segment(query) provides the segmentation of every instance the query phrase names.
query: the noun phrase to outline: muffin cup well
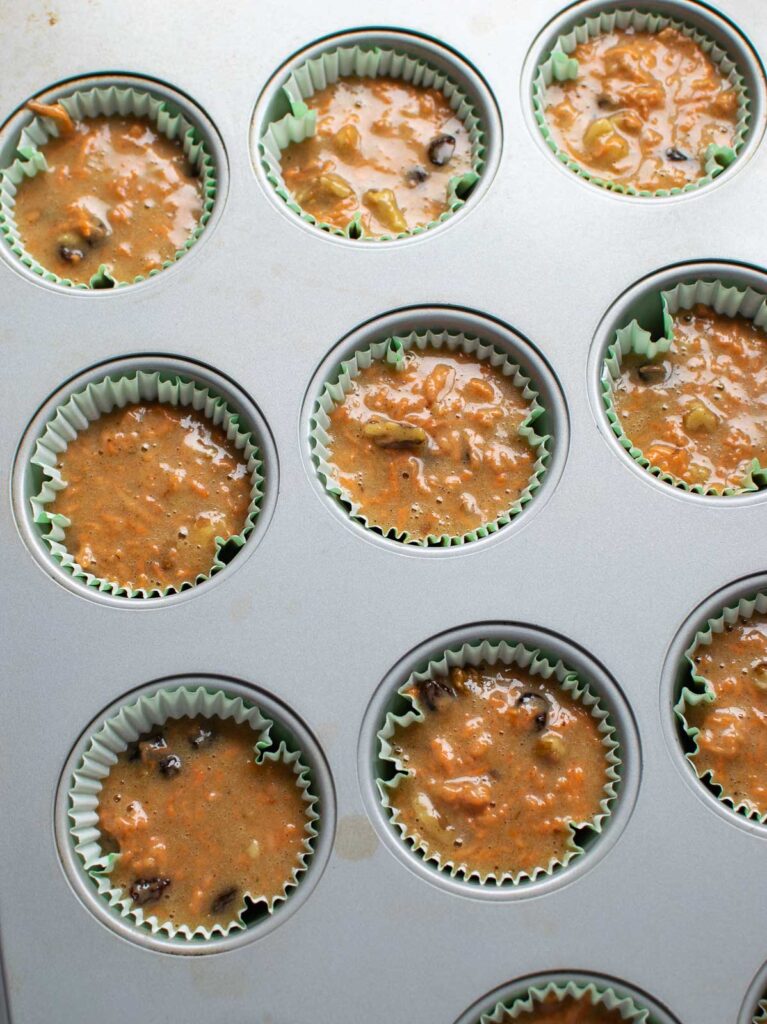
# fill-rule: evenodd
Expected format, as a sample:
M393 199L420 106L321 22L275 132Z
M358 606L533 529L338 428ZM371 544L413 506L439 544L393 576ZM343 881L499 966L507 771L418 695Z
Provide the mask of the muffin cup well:
M621 194L646 197L662 197L690 192L708 184L734 162L743 146L750 124L750 102L744 78L734 62L720 45L694 27L664 15L633 10L607 10L589 16L558 37L549 55L538 67L533 80L532 93L533 113L546 144L560 162L580 177L599 186ZM738 117L732 147L723 147L712 144L707 147L704 160L704 176L679 188L651 190L642 190L597 176L580 165L565 151L558 146L549 128L546 113L546 90L554 82L576 80L578 73L578 61L570 55L578 45L605 33L621 28L656 33L670 26L693 40L711 59L722 75L739 94Z
M171 594L195 586L221 570L227 563L220 557L225 546L241 548L254 528L263 495L263 468L259 451L251 434L240 428L239 416L228 407L223 399L201 385L178 376L138 370L131 376L107 377L72 395L67 402L60 406L36 443L31 462L41 475L40 489L30 499L34 522L41 527L43 538L55 560L76 579L100 592L131 598L146 598ZM58 458L79 433L106 413L142 401L158 402L177 407L188 407L202 414L214 425L220 427L246 462L251 484L249 505L244 524L239 534L225 538L216 538L217 550L209 572L179 586L153 590L128 588L115 581L99 578L81 567L66 547L66 531L70 524L68 518L49 509L57 494L68 486L57 466Z
M767 614L767 593L759 593L752 597L741 598L736 605L725 607L717 617L707 620L703 627L697 631L692 642L685 652L685 659L688 664L692 685L683 686L673 710L684 733L690 741L694 749L685 755L696 775L717 797L720 801L745 818L767 825L767 812L760 814L743 802L737 802L726 793L710 769L700 772L694 758L698 751L697 737L700 730L688 723L685 714L687 708L715 702L715 694L707 679L698 673L694 659L697 649L711 645L714 634L721 634L728 627L740 621L746 622L756 614Z
M395 772L392 778L384 779L378 776L376 782L382 803L405 843L425 860L432 863L441 871L484 885L515 885L553 874L585 851L575 841L575 830L589 829L597 836L602 830L617 796L621 762L615 729L598 698L574 671L568 669L561 660L551 661L540 651L504 641L497 642L481 641L446 650L439 658L430 661L424 670L413 672L396 693L411 705L411 709L402 714L388 712L383 726L377 734L380 760L390 763ZM518 666L546 680L554 679L568 695L586 707L597 721L605 754L606 780L599 813L592 820L571 823L572 834L567 852L563 858L554 858L530 872L481 873L467 864L451 859L446 861L438 851L430 850L428 842L418 833L411 833L391 802L391 797L408 773L407 767L394 751L391 741L397 729L416 727L426 719L427 713L419 699L408 692L409 688L431 679L446 679L453 667L477 667L482 664Z
M291 72L281 88L290 106L290 112L267 126L258 144L260 157L268 180L289 208L307 222L335 235L367 241L383 241L420 234L450 218L466 202L466 193L478 181L484 165L484 130L478 115L467 96L449 76L425 61L391 49L356 45L337 48L308 60ZM291 144L304 141L316 133L316 112L307 105L315 92L350 76L367 78L390 77L421 87L437 89L443 94L468 133L472 147L472 171L450 178L446 200L448 207L437 220L398 234L375 237L364 235L358 212L344 230L320 221L300 207L285 185L281 169L281 152Z
M203 209L196 227L172 260L165 261L162 267L151 271L145 277L152 277L175 262L191 248L200 236L212 213L216 198L217 179L214 161L196 127L182 113L173 113L164 100L142 90L112 85L76 91L56 99L76 122L99 116L141 117L150 120L164 137L179 142L189 163L196 168L201 178ZM141 274L130 281L117 281L102 264L87 284L74 282L51 271L24 249L15 220L15 196L23 181L48 170L43 147L60 133L51 118L35 115L21 131L16 148L17 156L9 166L0 171L0 233L11 250L26 267L46 281L79 289L100 289L126 285L146 280Z
M255 904L265 904L267 913L272 914L277 903L287 899L292 888L296 887L314 852L313 841L318 834L316 824L319 819L315 806L318 800L311 791L310 770L301 760L301 753L290 749L283 740L276 745L270 736L274 723L263 716L257 707L218 690L209 690L201 686L158 691L122 708L96 732L73 775L68 789L70 832L75 849L100 896L123 917L148 930L184 940L209 940L217 934L223 936L248 926L242 917L248 906L244 903L227 925L216 924L211 929L175 924L137 906L129 895L110 884L110 876L120 855L116 853L105 853L101 846L98 813L99 796L102 784L128 745L170 719L200 716L208 718L232 719L239 724L246 721L254 731L255 762L274 761L290 766L305 804L306 818L302 852L291 876L277 895L249 891L243 895Z
M767 485L767 460L763 466L759 459L753 459L742 485L719 490L698 485L691 485L653 465L625 433L613 403L614 388L620 377L623 358L632 353L652 358L669 351L673 338L673 326L672 315L701 303L714 309L717 313L731 317L742 316L767 332L767 298L751 289L740 290L716 280L698 281L677 284L673 289L660 291L663 320L663 335L656 340L635 320L615 332L615 340L605 353L600 384L605 411L613 432L631 457L652 475L665 482L688 492L721 497L753 492Z
M552 981L544 985L532 985L524 992L510 1002L499 1002L492 1012L481 1016L479 1024L502 1024L511 1020L523 1022L546 999L554 995L559 1002L568 997L585 1000L593 1006L601 1006L608 1010L616 1012L621 1020L643 1024L648 1021L649 1011L638 1006L632 998L617 994L613 988L601 986L594 982L585 985L571 980L564 984Z
M535 424L545 412L530 381L505 353L475 337L463 333L453 334L446 331L426 331L388 338L359 351L343 362L333 380L326 382L314 408L311 420L310 440L313 460L326 490L347 509L350 517L367 528L403 543L425 547L462 545L495 533L510 522L530 501L540 486L549 458L552 439L550 435L536 433ZM394 366L401 364L408 350L432 347L438 349L443 347L450 352L459 351L488 362L505 376L509 376L532 407L520 426L519 433L527 440L537 457L527 486L506 512L494 520L460 535L430 535L424 539L415 538L406 532L398 533L394 527L384 530L370 524L350 495L337 483L329 449L329 415L336 406L341 405L352 389L355 378L375 361L384 360Z

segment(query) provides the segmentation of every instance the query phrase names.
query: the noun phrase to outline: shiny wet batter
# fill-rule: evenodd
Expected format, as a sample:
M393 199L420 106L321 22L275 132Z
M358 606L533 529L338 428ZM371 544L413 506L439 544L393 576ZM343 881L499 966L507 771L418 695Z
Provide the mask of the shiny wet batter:
M111 885L121 888L146 915L179 925L210 927L231 922L245 906L246 892L256 902L278 896L300 863L305 833L306 807L291 766L269 760L256 764L254 746L258 737L247 723L238 724L230 719L196 717L172 720L127 748L104 781L98 807L103 849L120 853L110 877Z
M96 117L74 123L67 117L59 120L60 136L41 147L49 169L23 181L15 198L15 218L23 246L45 269L78 283L88 283L103 264L115 280L126 282L160 268L166 260L172 260L195 230L203 209L202 187L179 142L166 139L149 121L131 117ZM41 110L63 111L59 105Z
M623 359L621 376L614 386L614 405L625 434L653 465L689 484L719 490L742 485L754 458L767 464L767 333L742 317L729 318L701 304L673 315L673 341L670 351L651 360L632 354Z
M656 33L617 29L579 44L570 56L578 60L579 69L576 80L554 83L546 89L546 119L556 144L592 175L641 190L680 188L703 177L706 150L709 145L729 146L733 144L738 116L738 96L720 71L695 41L669 26Z
M441 92L388 78L373 79L348 77L314 94L308 101L310 108L317 111L317 130L315 136L300 143L294 143L282 152L281 160L284 182L300 206L320 222L344 229L359 211L364 234L375 236L398 234L435 220L448 208L447 200L449 179L472 170L471 145L468 134Z
M217 552L216 537L225 539L239 533L245 525L251 487L246 463L222 430L196 411L159 403L145 403L114 410L93 423L69 444L57 461L67 488L59 492L48 510L71 519L64 543L81 567L96 576L132 589L177 587L210 570Z
M713 633L711 645L699 644L693 656L696 673L706 680L714 694L714 701L687 707L684 713L689 725L700 729L697 739L699 751L692 757L698 774L712 771L714 781L722 787L723 793L737 805L742 802L757 814L767 814L767 616L757 614L747 621L739 621L721 633Z
M585 997L577 998L568 995L560 1000L555 994L551 994L541 1003L536 1003L532 1011L520 1013L519 1020L520 1024L580 1024L621 1024L624 1019L618 1010L608 1010L604 1005L592 1005L591 1000Z
M537 454L526 439L519 435L519 427L530 411L530 405L513 381L488 363L458 352L430 348L409 350L400 369L382 360L375 361L354 379L352 390L330 414L329 438L330 463L335 469L334 478L360 507L360 513L384 532L392 528L417 539L445 535L458 536L490 522L509 509L530 481Z
M454 668L447 679L414 687L412 694L425 709L425 721L398 728L390 742L396 756L409 773L391 793L390 801L410 834L421 836L429 851L480 875L529 872L563 859L572 845L572 824L586 824L599 815L607 778L606 756L597 721L586 708L557 685L516 666L484 665L478 668Z

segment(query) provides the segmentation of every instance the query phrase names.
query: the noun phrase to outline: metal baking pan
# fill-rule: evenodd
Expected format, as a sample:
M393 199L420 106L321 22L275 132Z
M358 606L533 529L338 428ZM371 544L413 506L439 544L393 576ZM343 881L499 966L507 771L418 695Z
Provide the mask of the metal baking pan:
M26 98L66 80L102 74L144 76L166 84L208 123L223 174L216 214L197 245L177 265L140 285L90 295L43 283L3 253L0 264L3 395L0 418L3 685L0 859L2 969L11 1024L184 1020L206 1024L347 1024L411 1019L422 1024L472 1024L501 997L548 971L602 978L639 994L659 1024L746 1024L767 983L764 872L767 831L728 812L691 776L670 713L682 652L699 621L734 597L767 586L767 494L718 501L682 494L638 469L611 435L598 398L599 362L612 330L667 282L709 274L767 293L763 217L767 196L764 78L757 54L767 55L767 9L762 0L718 0L719 15L695 0L660 0L654 5L725 36L736 49L754 101L752 135L738 163L700 193L659 200L621 198L577 179L548 153L531 120L529 89L534 65L561 25L562 0L468 3L349 0L180 5L30 2L0 8L4 58L0 87L1 150ZM287 716L309 750L325 813L315 863L290 912L210 953L188 956L114 927L77 879L61 824L60 785L93 725L129 694L160 679L219 677ZM615 718L626 757L620 801L605 834L561 876L490 897L441 878L399 844L377 801L373 784L375 729L392 691L424 657L466 636L527 639L557 654L594 680ZM50 398L116 361L191 365L240 396L260 428L268 468L265 510L253 539L216 579L174 598L134 603L86 594L54 567L34 538L25 503L25 456ZM477 326L477 317L536 372L557 442L545 484L527 509L496 535L458 549L411 551L351 523L317 483L307 436L308 415L322 377L358 340L387 335L392 325ZM486 181L456 217L421 237L391 244L361 244L334 238L304 224L271 195L250 145L287 60L331 34L361 31L403 45L444 64L477 92L491 141ZM565 12L569 19L597 6L589 1Z

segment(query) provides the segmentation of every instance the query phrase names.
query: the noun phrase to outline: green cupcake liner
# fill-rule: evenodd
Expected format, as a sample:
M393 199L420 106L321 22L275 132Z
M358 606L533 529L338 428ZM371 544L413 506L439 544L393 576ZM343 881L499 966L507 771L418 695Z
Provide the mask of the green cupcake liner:
M746 139L751 118L750 103L745 81L736 64L719 44L693 27L661 14L631 10L604 11L586 18L558 37L549 55L538 67L533 81L532 96L534 116L547 146L564 165L580 177L608 190L628 195L646 197L661 197L694 191L708 184L734 162ZM578 45L598 36L615 30L632 28L638 31L658 32L670 26L696 42L718 68L722 75L739 94L738 118L732 147L724 147L710 144L705 153L703 177L680 188L649 190L642 190L596 176L581 166L556 143L549 128L546 116L546 90L552 83L574 80L578 77L578 60L569 56Z
M189 163L197 169L202 181L203 210L196 228L172 260L165 261L161 268L150 271L146 277L154 276L183 256L196 242L210 218L215 203L217 186L215 163L197 129L182 113L174 113L163 100L131 87L112 86L79 90L57 98L75 122L98 116L144 117L154 123L160 133L170 140L178 140ZM121 287L145 280L145 275L138 275L130 281L117 281L102 264L87 284L74 282L47 269L24 249L15 220L15 199L18 189L25 180L48 170L43 147L60 133L56 125L50 118L35 115L21 131L16 148L17 156L10 165L0 171L0 233L11 250L26 267L46 281L79 289Z
M565 983L552 981L542 985L533 985L510 1002L499 1002L491 1013L482 1015L479 1024L500 1024L512 1020L523 1020L553 994L560 1002L569 997L590 1002L591 1006L601 1006L618 1014L621 1020L644 1024L649 1020L649 1010L640 1007L630 996L619 995L613 988L592 982L585 984L571 980Z
M438 658L430 661L424 670L413 672L396 693L410 704L412 708L403 714L387 713L384 724L377 734L380 760L392 766L396 773L390 780L377 777L376 782L382 803L403 840L426 861L453 877L460 876L467 881L475 881L483 885L516 885L545 876L550 876L584 853L584 848L576 844L575 835L578 830L590 829L594 835L599 835L612 811L620 781L620 760L616 731L599 699L581 679L560 660L552 662L539 650L527 648L522 643L492 642L486 640L448 649ZM531 872L525 871L483 874L464 862L443 859L439 852L430 850L428 840L418 832L411 833L390 800L409 773L404 762L397 756L391 743L397 729L416 726L426 720L427 714L420 700L407 692L410 687L434 678L447 678L451 668L498 664L518 666L546 680L554 678L565 692L586 707L597 721L605 751L606 779L600 812L591 820L570 823L571 835L569 848L563 858L555 858Z
M263 466L259 451L251 434L241 429L239 416L228 407L223 399L197 383L178 376L154 372L138 371L130 376L107 377L77 392L59 407L36 443L31 462L41 476L40 488L30 499L34 522L41 527L43 538L55 560L76 579L98 592L131 598L147 598L166 595L191 588L216 574L227 564L221 557L224 547L242 548L254 527L263 497ZM142 401L157 402L194 409L224 431L227 438L244 457L251 482L250 500L244 526L237 535L216 539L216 554L208 574L200 574L192 581L163 589L128 588L114 581L99 578L81 567L66 547L66 530L72 524L67 517L48 508L67 485L57 465L58 458L79 433L106 413Z
M484 128L468 97L446 74L424 61L394 50L375 47L350 46L337 48L308 60L293 70L281 88L290 108L290 112L267 126L258 144L260 159L268 180L289 208L307 222L335 235L367 241L384 241L420 234L447 220L464 205L468 192L478 181L485 163ZM419 87L434 88L443 93L468 133L472 145L473 163L471 171L449 179L447 200L448 208L437 220L394 235L385 235L374 238L363 234L358 213L344 230L318 220L299 206L285 185L281 169L281 152L291 144L304 141L316 133L316 113L306 103L315 93L347 76L371 78L384 77L399 79Z
M752 1024L765 1024L767 1021L767 999L761 999L757 1006L757 1011L752 1020Z
M700 772L694 758L699 751L697 740L699 729L690 725L685 716L687 708L715 702L715 693L707 679L698 673L694 658L699 647L710 645L715 634L721 634L726 628L740 621L748 621L756 614L767 614L767 593L759 593L754 596L740 599L737 604L725 607L718 616L708 619L702 628L696 633L692 643L685 651L685 659L689 667L692 684L683 686L673 709L682 730L694 748L685 755L697 777L715 794L720 801L745 818L767 825L767 813L762 814L742 801L738 802L727 794L711 770Z
M601 391L607 417L613 432L632 458L647 471L664 482L688 492L720 497L752 492L767 485L767 462L763 466L757 458L753 460L741 485L720 490L702 485L691 485L653 465L625 433L613 403L614 388L621 375L622 358L630 354L642 355L651 360L657 355L668 352L673 340L673 314L701 303L728 317L740 316L753 321L754 325L767 332L767 297L750 289L740 290L716 280L680 283L672 289L660 292L663 322L663 335L656 340L635 320L615 332L615 342L606 350L600 381Z
M70 832L75 849L100 896L122 916L155 935L159 933L186 940L209 940L216 934L223 936L248 927L242 916L247 908L244 897L256 904L265 903L267 914L273 913L276 904L287 899L299 882L313 854L319 816L316 810L317 798L311 791L310 769L302 763L300 754L281 741L276 745L270 733L275 723L262 715L257 707L219 691L201 687L158 691L150 696L143 696L108 719L95 734L72 777L68 792ZM211 929L175 924L137 906L123 890L110 884L110 875L119 859L120 853L106 853L101 849L98 807L102 783L128 745L169 720L197 716L234 720L239 724L247 722L254 731L255 762L275 761L290 765L305 803L306 819L302 852L291 876L278 894L245 892L242 906L228 924L216 924Z
M326 490L346 508L351 518L367 528L405 544L423 546L459 546L493 534L506 525L529 503L540 486L550 455L552 435L536 433L534 425L545 412L530 381L505 353L475 337L463 333L453 334L446 331L426 331L388 338L356 353L342 363L332 379L326 383L314 407L310 424L310 440L313 461ZM496 519L462 535L430 535L426 538L414 538L407 532L399 532L393 527L385 531L369 522L351 496L337 482L329 448L330 412L343 401L353 388L355 378L376 360L385 360L395 366L401 364L407 351L414 348L423 350L429 346L440 350L443 346L449 352L462 351L490 364L512 379L532 408L520 425L519 432L536 452L537 456L529 483L509 509Z

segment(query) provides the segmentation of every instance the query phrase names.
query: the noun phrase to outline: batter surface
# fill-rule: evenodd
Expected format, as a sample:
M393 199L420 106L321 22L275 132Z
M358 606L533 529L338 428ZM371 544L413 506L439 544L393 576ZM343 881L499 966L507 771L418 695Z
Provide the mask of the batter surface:
M425 709L425 721L398 728L389 743L408 773L389 797L410 835L420 835L430 851L481 875L526 872L548 867L552 859L562 860L572 845L572 824L587 824L600 813L607 777L605 750L595 717L557 685L516 666L484 665L477 668L453 668L445 682L430 681L410 691Z
M59 492L48 510L70 518L64 544L82 568L96 576L135 589L176 587L210 570L216 554L216 539L237 535L245 525L251 489L246 463L221 429L193 410L157 403L145 403L114 410L93 423L69 444L57 462L67 487Z
M532 1011L522 1013L519 1019L529 1024L540 1022L547 1024L621 1024L623 1018L618 1011L608 1009L602 1005L593 1006L588 998L583 997L578 999L568 995L560 1001L553 993L541 1003L535 1005Z
M711 645L699 645L693 657L696 673L706 679L715 697L714 701L687 707L684 713L688 724L700 729L697 739L699 750L692 758L699 775L711 770L715 782L722 787L724 795L760 814L767 814L767 616L757 614L747 621L739 621L721 633L713 633Z
M430 348L409 350L401 369L376 359L354 379L351 392L330 412L329 450L335 478L360 506L362 516L385 532L392 528L418 539L445 534L457 536L490 522L509 509L530 481L536 458L535 450L517 431L530 412L530 405L513 381L488 363L458 352Z
M732 146L738 118L738 95L698 44L676 29L668 27L656 33L617 29L579 44L570 55L579 62L577 79L554 83L546 89L545 115L554 140L575 162L595 176L641 190L678 189L705 176L705 154L709 145Z
M442 93L435 89L418 87L393 79L348 77L310 96L309 106L318 113L316 136L286 148L281 155L283 179L299 205L319 221L344 229L359 210L365 235L377 236L400 233L435 220L447 209L448 180L472 170L472 154L469 136Z
M23 247L45 268L77 283L88 283L103 263L115 280L126 282L160 268L165 260L172 260L196 228L203 209L202 185L179 142L167 139L147 120L129 117L96 117L73 123L60 105L36 108L57 117L61 134L41 147L49 169L23 181L15 198L15 218Z
M272 761L256 762L254 747L258 737L247 723L200 717L171 720L123 752L103 784L99 802L99 823L103 846L120 852L109 879L149 915L191 927L230 923L244 907L244 893L250 893L254 902L279 895L301 861L307 810L291 766Z
M690 485L701 485L716 490L742 485L754 458L767 462L767 334L747 319L726 317L701 304L673 316L673 339L670 351L651 360L632 354L623 359L620 378L614 385L613 403L626 436L653 465Z

